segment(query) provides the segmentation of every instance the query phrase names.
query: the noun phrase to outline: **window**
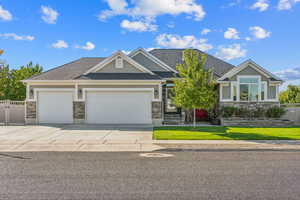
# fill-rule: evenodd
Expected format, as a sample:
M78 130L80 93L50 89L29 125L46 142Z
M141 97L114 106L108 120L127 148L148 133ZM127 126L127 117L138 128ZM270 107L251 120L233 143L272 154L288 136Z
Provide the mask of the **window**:
M269 99L272 99L273 100L277 98L277 87L275 86L269 86Z
M265 91L266 86L266 82L262 82L261 85L261 100L264 101L265 100L266 90Z
M258 101L259 99L259 78L257 77L241 77L239 78L240 94L240 100L243 101Z
M222 92L222 99L225 100L230 100L231 99L230 92L230 85L226 86L227 85L220 86L223 88L221 88Z
M120 57L119 57L116 59L115 68L123 68L123 59Z
M172 89L173 88L166 88L166 112L177 112L177 108L176 107L173 103L172 105L172 98L174 95Z

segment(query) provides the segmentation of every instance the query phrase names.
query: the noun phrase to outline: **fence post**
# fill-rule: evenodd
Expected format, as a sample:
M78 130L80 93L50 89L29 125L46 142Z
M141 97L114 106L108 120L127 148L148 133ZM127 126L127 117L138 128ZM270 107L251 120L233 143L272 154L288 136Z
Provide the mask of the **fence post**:
M10 112L9 114L10 104L10 100L5 100L4 106L5 110L5 125L8 125L9 124L9 120L10 116L9 118Z

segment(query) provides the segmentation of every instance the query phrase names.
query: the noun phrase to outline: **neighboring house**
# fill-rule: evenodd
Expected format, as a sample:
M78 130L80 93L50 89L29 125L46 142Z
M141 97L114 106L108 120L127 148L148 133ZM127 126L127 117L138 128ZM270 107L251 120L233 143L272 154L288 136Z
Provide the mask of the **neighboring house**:
M150 124L159 125L170 119L176 119L180 120L182 111L171 103L171 90L173 86L172 78L177 77L176 65L183 62L183 49L155 49L148 52L140 48L126 55L120 51L106 58L82 58L66 64L25 80L27 87L26 110L26 123L76 123L99 124ZM247 61L238 67L232 65L210 55L207 55L206 68L213 68L215 77L220 85L220 102L224 104L238 104L245 102L278 103L278 87L283 81L251 61Z

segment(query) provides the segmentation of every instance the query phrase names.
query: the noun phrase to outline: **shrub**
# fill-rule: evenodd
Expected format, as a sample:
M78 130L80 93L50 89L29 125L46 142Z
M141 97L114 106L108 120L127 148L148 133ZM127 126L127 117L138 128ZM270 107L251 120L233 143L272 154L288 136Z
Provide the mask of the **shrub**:
M235 113L237 108L235 107L229 106L225 106L227 107L222 107L221 112L221 116L225 118L233 117L233 116Z
M271 118L279 118L283 115L284 115L286 111L285 110L283 107L275 106L269 108L259 107L245 108L247 107L238 107L229 106L225 107L222 107L221 112L221 116L225 118L235 117L246 118Z
M237 108L235 112L235 116L240 117L246 117L244 118L249 117L250 117L250 110L246 108L242 107L238 108Z
M285 110L283 107L275 106L271 107L266 110L266 117L271 118L279 118L284 115L286 111Z

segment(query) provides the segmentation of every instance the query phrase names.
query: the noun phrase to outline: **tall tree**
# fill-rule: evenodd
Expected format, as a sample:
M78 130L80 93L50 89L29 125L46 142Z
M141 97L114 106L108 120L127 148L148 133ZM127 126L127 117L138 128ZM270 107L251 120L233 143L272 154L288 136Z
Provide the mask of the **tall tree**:
M1 67L0 72L0 99L20 100L24 100L26 97L26 88L24 84L21 81L30 77L34 75L39 74L42 72L42 68L39 64L35 64L35 65L31 62L25 66L22 66L18 69L10 70L8 66Z
M184 51L184 60L183 64L177 65L177 69L179 73L180 78L174 80L175 85L174 88L174 95L173 101L176 106L182 108L186 111L187 115L186 121L191 122L193 118L194 118L194 125L195 125L195 109L204 109L206 110L214 108L217 101L216 84L213 79L213 72L210 68L209 70L205 69L206 55L192 49L188 49ZM194 117L191 117L193 112L194 113Z
M287 89L287 90L284 91L280 93L279 97L280 101L280 103L284 104L291 103L300 103L300 86L293 85L289 85Z

